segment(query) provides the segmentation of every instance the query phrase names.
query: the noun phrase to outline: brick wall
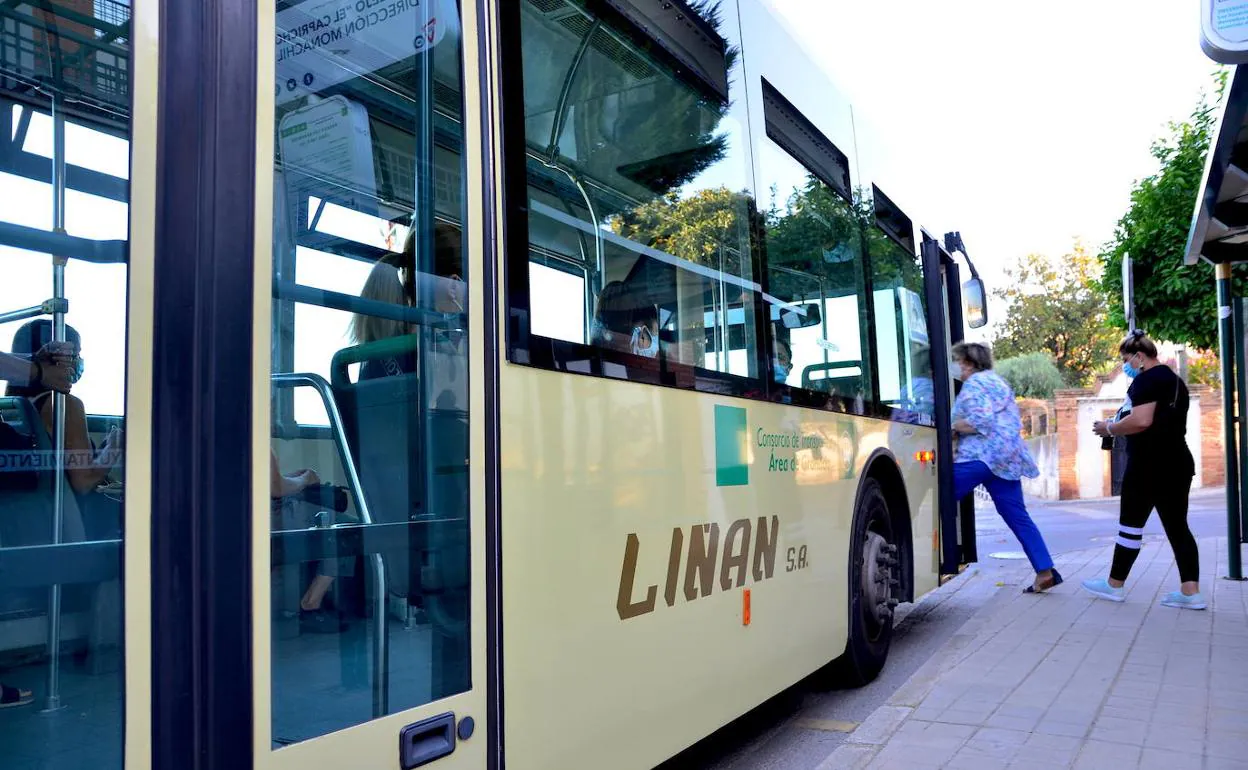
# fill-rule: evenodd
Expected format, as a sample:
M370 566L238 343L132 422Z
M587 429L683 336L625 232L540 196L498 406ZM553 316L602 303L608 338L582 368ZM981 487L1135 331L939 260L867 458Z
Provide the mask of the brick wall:
M1056 427L1058 436L1058 485L1059 499L1079 499L1079 487L1076 463L1078 445L1077 422L1078 398L1091 395L1092 391L1083 389L1062 389L1055 392Z
M1200 450L1202 459L1202 484L1206 486L1217 486L1225 484L1225 460L1223 438L1223 418L1221 394L1220 390L1204 385L1190 385L1189 390L1192 395L1200 397L1200 432L1199 443L1189 436L1189 448L1194 452Z

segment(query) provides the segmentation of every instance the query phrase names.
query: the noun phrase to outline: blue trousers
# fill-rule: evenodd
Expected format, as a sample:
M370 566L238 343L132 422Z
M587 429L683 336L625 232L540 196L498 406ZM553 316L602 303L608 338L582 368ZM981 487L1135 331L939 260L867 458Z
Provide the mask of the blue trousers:
M980 461L954 463L953 470L955 500L960 501L981 484L986 488L999 514L1020 542L1035 572L1044 571L1053 568L1053 562L1040 531L1030 517L1026 509L1020 480L1003 479L994 475L986 464Z

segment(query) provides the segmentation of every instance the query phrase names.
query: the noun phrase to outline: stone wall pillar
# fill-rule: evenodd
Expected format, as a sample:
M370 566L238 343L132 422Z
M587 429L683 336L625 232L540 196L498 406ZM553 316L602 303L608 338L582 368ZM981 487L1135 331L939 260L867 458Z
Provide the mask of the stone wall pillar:
M1201 453L1201 481L1204 486L1220 486L1225 484L1225 459L1223 437L1223 429L1222 394L1220 389L1202 385L1191 385L1188 390L1193 397L1199 398L1200 418L1200 433L1198 437L1189 436L1188 440L1190 451Z
M1060 389L1055 392L1056 431L1058 435L1058 499L1076 499L1080 497L1078 473L1076 468L1078 449L1078 398L1090 395L1091 391L1083 389Z

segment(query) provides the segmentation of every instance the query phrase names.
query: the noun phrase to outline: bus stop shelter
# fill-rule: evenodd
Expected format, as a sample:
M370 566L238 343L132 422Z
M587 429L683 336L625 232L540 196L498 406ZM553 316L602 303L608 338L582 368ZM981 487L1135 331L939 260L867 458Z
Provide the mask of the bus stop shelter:
M1228 540L1228 578L1243 579L1240 549L1232 545L1245 542L1248 522L1248 427L1248 351L1245 347L1245 287L1232 284L1232 265L1248 262L1248 68L1236 65L1222 108L1222 115L1208 153L1185 252L1185 264L1194 269L1209 263L1215 268L1222 382Z

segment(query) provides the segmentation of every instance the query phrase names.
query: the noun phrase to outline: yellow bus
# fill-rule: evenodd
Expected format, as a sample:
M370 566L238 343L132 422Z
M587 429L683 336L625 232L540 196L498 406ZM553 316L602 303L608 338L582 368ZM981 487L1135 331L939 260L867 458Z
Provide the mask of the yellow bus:
M959 517L950 495L948 344L964 333L957 237L941 243L917 226L884 173L890 157L763 0L18 0L0 4L0 435L0 764L7 770L193 768L645 768L661 762L813 672L846 684L869 682L886 662L896 604L917 599L973 557L973 518ZM972 278L965 301L971 326L983 325L983 286Z

